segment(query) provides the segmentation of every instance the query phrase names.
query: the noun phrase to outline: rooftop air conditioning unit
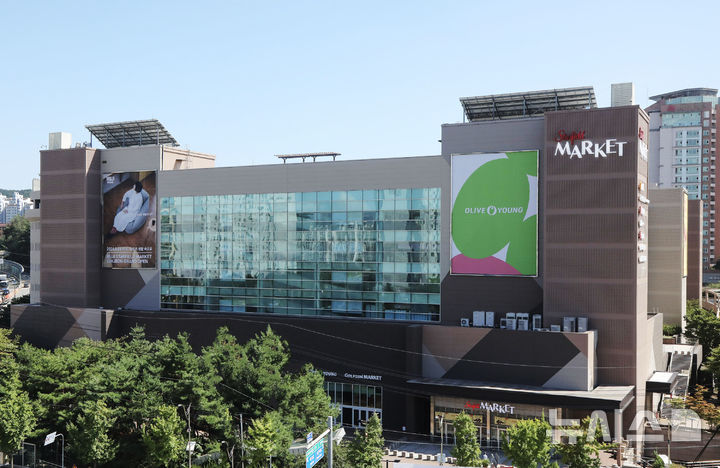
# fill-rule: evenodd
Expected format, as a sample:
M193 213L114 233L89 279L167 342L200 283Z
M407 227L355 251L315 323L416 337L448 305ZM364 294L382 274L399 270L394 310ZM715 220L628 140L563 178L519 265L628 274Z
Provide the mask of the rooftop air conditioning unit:
M580 332L587 332L588 330L588 318L586 317L577 317L577 331Z
M461 318L460 323L461 327L469 327L470 325L470 323L469 318Z
M494 316L495 318L495 313L492 311L486 311L485 314L485 326L488 327L494 327L495 325Z
M533 314L532 319L532 329L535 330L540 330L542 327L542 315L538 314Z
M475 327L482 327L486 326L485 319L485 312L483 311L473 311L473 320L472 325Z
M575 332L576 330L576 318L574 317L563 317L563 325L562 327L564 332Z
M529 314L525 313L518 313L517 315L516 313L517 321L517 329L527 331L529 328Z

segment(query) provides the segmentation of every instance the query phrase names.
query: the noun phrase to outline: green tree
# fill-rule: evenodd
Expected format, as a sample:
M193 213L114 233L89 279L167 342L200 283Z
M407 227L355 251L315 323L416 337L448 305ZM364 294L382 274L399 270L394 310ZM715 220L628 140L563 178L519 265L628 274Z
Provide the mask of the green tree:
M222 385L221 378L213 368L207 365L206 361L196 354L191 347L188 334L182 332L174 339L166 337L156 342L154 355L160 379L163 398L168 402L180 403L196 408L191 413L191 425L201 437L202 441L201 446L207 446L211 440L225 440L232 435L232 421L229 403L223 398L218 389ZM242 395L235 395L236 399Z
M561 456L563 463L567 464L569 468L600 468L600 464L599 451L607 447L600 439L602 436L601 427L598 425L594 434L589 434L589 427L591 420L588 416L582 420L578 426L565 429L566 433L572 434L575 439L573 443L563 444L556 445L556 449ZM599 435L597 431L600 431Z
M353 440L350 445L349 458L352 464L357 468L379 468L382 462L384 441L382 434L382 428L380 420L376 413L373 413L366 426L362 431L357 431Z
M663 324L663 335L666 336L671 337L675 335L679 335L681 332L681 328L679 325Z
M36 423L36 419L29 396L22 388L20 377L20 369L15 356L17 349L17 339L10 338L10 329L0 329L0 394L3 398L0 398L0 453L13 454L21 449L23 441L32 433ZM11 457L11 467L13 462Z
M656 451L655 453L655 457L652 464L652 468L665 468L666 466L664 462L657 453Z
M344 439L340 444L334 445L333 450L333 468L354 468L354 464L350 461L350 447L349 443ZM328 465L326 455L325 465Z
M546 468L550 463L550 453L551 443L550 434L551 428L547 421L539 419L533 419L531 420L521 420L516 424L508 429L503 435L502 440L502 449L505 455L519 468L535 468L539 465Z
M185 424L178 415L177 408L167 405L163 405L156 408L153 412L154 415L147 424L144 425L142 431L142 440L145 446L150 459L150 466L159 467L167 467L184 461L184 451L186 442L184 436Z
M710 401L705 399L705 395L710 393L707 388L697 384L693 392L687 396L684 403L686 407L694 411L701 418L707 422L710 426L717 427L720 423L720 407Z
M720 321L715 314L700 307L697 300L687 300L686 317L686 323L685 336L689 338L698 340L702 346L703 350L703 360L709 355L710 351L720 345Z
M79 406L79 415L76 422L67 423L67 430L70 451L76 455L80 461L97 466L98 463L102 464L114 458L117 451L117 443L110 437L109 432L115 420L112 414L112 410L101 400L95 401L82 401Z
M294 373L288 369L289 355L287 343L269 329L242 345L225 329L219 330L217 339L199 355L193 350L187 333L150 342L141 328L135 328L127 337L101 342L80 338L69 347L46 351L26 344L18 348L13 344L17 360L0 359L0 380L5 381L15 366L21 369L23 380L19 388L27 394L37 419L37 425L31 436L40 437L52 431L67 433L72 425L75 434L88 445L96 438L94 428L79 424L90 416L85 408L102 400L113 423L106 431L107 439L123 458L96 462L108 467L133 466L149 466L161 464L156 452L166 453L172 459L171 449L163 452L162 447L173 447L172 439L178 416L181 420L183 457L187 422L178 415L170 417L168 407L176 411L177 404L191 405L192 438L199 442L200 451L196 455L212 455L210 451L220 451L221 440L239 447L239 432L230 415L242 413L246 421L265 419L273 424L275 452L279 465L293 467L297 461L287 452L294 435L323 431L328 416L337 414L325 392L322 374L308 366Z
M477 429L471 417L463 411L455 420L453 424L455 433L456 444L452 452L453 457L457 458L457 464L461 466L471 467L482 466L481 461L481 453L479 444L477 438Z
M285 436L279 416L276 412L268 412L262 417L254 420L248 431L248 439L245 445L250 448L250 457L252 466L263 467L271 456L276 456L280 448L285 444L283 440Z
M16 216L4 230L0 242L0 250L4 250L8 252L7 256L8 260L14 261L23 265L28 266L30 253L30 223L24 216Z
M202 357L205 366L220 378L217 390L233 414L243 413L248 419L260 419L270 409L276 409L283 426L293 434L320 433L325 429L328 416L337 415L337 410L332 407L330 399L324 389L324 377L308 364L298 372L291 372L287 369L290 356L286 342L269 327L242 346L226 327L219 328L213 345L203 348ZM283 447L279 448L277 455L286 466L291 463L286 450L292 441L290 437L282 439ZM238 443L236 435L228 435L232 439Z

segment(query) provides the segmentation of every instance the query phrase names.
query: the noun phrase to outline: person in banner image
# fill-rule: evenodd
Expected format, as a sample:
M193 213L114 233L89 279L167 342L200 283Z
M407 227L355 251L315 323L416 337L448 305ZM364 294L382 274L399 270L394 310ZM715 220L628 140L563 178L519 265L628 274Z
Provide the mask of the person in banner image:
M122 202L115 216L113 226L109 234L113 235L123 231L128 234L132 234L144 224L145 218L147 211L149 196L147 192L143 189L142 183L138 181L134 184L133 188L127 191L122 198Z

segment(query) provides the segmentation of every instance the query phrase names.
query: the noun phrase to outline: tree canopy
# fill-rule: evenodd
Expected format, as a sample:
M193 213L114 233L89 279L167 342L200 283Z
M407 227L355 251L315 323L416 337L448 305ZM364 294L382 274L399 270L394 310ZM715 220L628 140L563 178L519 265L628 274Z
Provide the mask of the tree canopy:
M0 329L0 394L3 398L0 398L0 452L12 454L20 449L24 440L30 435L35 427L36 419L32 404L28 395L22 388L20 376L20 368L14 356L17 351L17 339L11 338L9 329Z
M363 430L356 432L354 440L350 443L348 458L354 468L380 468L382 461L384 440L382 436L382 426L379 418L375 412L369 419L366 426Z
M531 419L529 420L520 420L514 425L510 427L503 435L501 447L504 453L518 468L527 468L548 467L550 464L550 456L551 442L550 433L551 427L548 422L543 419Z
M471 417L467 413L463 412L453 422L456 443L452 453L457 460L457 465L468 467L482 466L480 447L477 438L477 429Z
M288 344L269 328L242 345L224 328L218 330L216 340L198 353L193 351L187 334L150 341L139 327L123 338L99 343L82 337L69 347L46 351L26 344L18 348L15 342L0 334L0 352L12 354L13 360L0 360L0 378L5 383L13 372L24 377L16 380L17 399L27 398L24 403L13 403L14 407L32 410L26 419L29 430L20 431L20 440L29 437L40 438L53 431L67 435L68 456L82 463L105 467L126 466L182 466L185 462L188 425L183 409L177 406L190 407L190 436L197 444L194 455L227 458L220 447L222 442L240 447L239 422L241 413L246 424L245 455L271 452L283 466L293 466L298 462L287 453L293 439L312 431L321 432L329 416L337 414L323 388L323 377L310 366L297 370L290 370ZM11 399L3 399L0 410L10 403ZM260 435L271 433L270 443Z
M30 223L24 216L15 216L12 220L5 228L0 239L0 249L7 252L7 259L21 264L27 267L30 262Z
M702 344L703 350L703 359L707 357L712 349L720 345L720 321L715 314L700 307L697 300L688 300L686 310L686 321L685 336L697 340Z
M566 433L572 434L572 440L567 444L557 444L555 447L562 457L563 463L567 464L568 468L599 468L601 467L599 454L600 450L609 447L602 442L602 430L599 424L596 428L595 433L590 433L590 425L591 419L588 417L582 420L578 426L568 428L564 429Z

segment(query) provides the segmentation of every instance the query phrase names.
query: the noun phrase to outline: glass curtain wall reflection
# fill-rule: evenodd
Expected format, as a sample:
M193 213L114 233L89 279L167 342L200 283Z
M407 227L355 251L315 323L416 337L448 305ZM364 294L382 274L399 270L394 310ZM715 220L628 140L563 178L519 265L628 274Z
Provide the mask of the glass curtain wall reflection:
M161 307L171 309L323 316L348 316L395 320L439 321L440 287L440 188L435 188L400 189L166 197L161 199Z

